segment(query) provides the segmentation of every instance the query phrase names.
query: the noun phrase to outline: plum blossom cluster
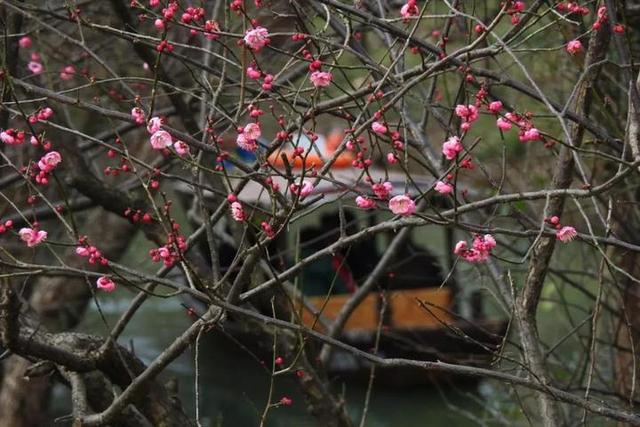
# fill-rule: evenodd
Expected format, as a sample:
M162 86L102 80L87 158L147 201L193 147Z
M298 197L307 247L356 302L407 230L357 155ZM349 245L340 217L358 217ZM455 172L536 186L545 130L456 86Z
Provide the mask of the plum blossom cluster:
M332 83L333 77L332 73L329 71L322 71L322 62L318 59L316 59L308 49L303 49L302 54L305 60L309 61L308 69L310 73L310 80L314 87L319 88L327 87ZM306 35L302 34L295 34L292 38L295 41L305 40Z
M596 20L592 26L593 29L597 31L601 28L603 24L607 22L608 18L607 10L605 6L601 6L600 8L599 6L597 13Z
M180 259L181 255L187 248L186 238L176 233L169 234L169 237L166 244L156 249L152 249L148 252L154 262L158 262L162 261L166 267L171 267Z
M70 80L75 76L77 72L75 67L72 65L68 65L63 67L59 74L61 80L65 81L69 81Z
M454 254L461 257L467 262L474 263L484 262L488 260L491 254L491 252L496 246L496 239L490 234L483 235L475 235L471 248L466 241L462 240L457 243L454 249Z
M27 67L32 74L36 75L41 73L44 71L44 67L42 64L40 55L36 52L32 52L34 53L31 53L31 60L28 62Z
M102 254L96 246L90 245L86 236L82 236L78 241L78 245L75 250L76 255L81 257L88 258L88 262L91 264L98 264L104 266L108 265L108 260Z
M519 0L515 1L511 0L507 0L507 12L511 17L511 22L514 26L520 22L520 15L524 12L526 7L524 2Z
M144 213L139 209L136 210L131 208L127 208L124 212L124 216L129 219L134 223L150 223L153 221L153 217L149 212Z
M471 124L479 118L479 114L478 107L470 104L466 106L464 105L457 105L455 109L455 114L462 120L461 127L462 131L467 131L471 129Z
M393 190L393 186L391 182L386 181L372 184L371 187L373 193L378 200L388 200L390 194ZM355 200L357 206L363 209L373 209L376 205L376 201L374 198L366 196L357 196Z
M38 184L43 185L47 185L49 181L49 176L52 171L62 162L62 157L59 152L55 151L50 151L43 156L38 162L37 164L39 171L35 176L35 180Z
M547 223L556 229L556 239L563 243L567 243L573 240L577 237L577 233L576 229L572 226L563 226L560 222L559 216L552 216L548 218L545 218L545 222Z
M147 131L151 134L149 142L154 150L162 151L172 147L179 156L185 156L189 151L188 146L185 142L178 140L174 141L170 133L162 129L163 121L160 117L152 117L147 125ZM131 111L132 118L139 124L144 124L144 113L137 107Z
M188 6L183 12L180 17L180 22L186 25L199 27L201 29L189 28L189 35L192 37L202 33L206 39L214 40L220 37L219 33L220 29L219 25L216 21L210 20L204 21L205 15L205 10L201 7L196 7ZM163 32L167 30L169 23L175 19L175 15L179 10L180 6L177 1L170 1L164 9L163 7L161 17L156 18L153 24L157 30ZM160 3L154 0L152 3L157 7Z
M254 122L248 124L241 128L236 129L238 133L236 140L237 145L244 150L253 152L257 150L258 146L257 140L261 137L261 130L260 123Z
M273 229L272 225L265 221L264 221L262 222L261 223L261 228L265 234L268 238L274 238L277 232Z
M13 221L9 219L3 222L0 222L0 234L2 234L9 230L13 228Z
M347 150L356 152L356 158L352 162L352 167L359 169L363 169L367 168L372 165L373 162L371 158L364 158L367 153L368 149L365 144L365 138L361 135L353 139L347 141L346 146Z
M134 107L131 111L131 115L134 120L136 124L140 125L144 124L146 119L145 116L144 111L139 107Z
M496 121L496 125L500 130L505 132L511 130L514 124L519 127L519 132L518 137L520 142L536 141L542 138L539 130L535 128L531 120L531 118L526 115L522 115L512 112L507 112L503 117L499 117Z
M33 114L30 115L28 119L29 123L33 125L41 121L49 120L54 114L53 110L49 107L44 107L46 108L41 109L37 112Z
M257 52L270 43L269 33L267 29L261 26L257 26L249 30L245 34L243 40L246 45L254 51Z
M41 57L39 53L35 51L30 52L30 60L27 64L27 67L30 72L35 75L42 73L44 70ZM72 65L67 65L62 68L59 75L61 80L66 81L71 80L76 73L76 68ZM18 44L21 49L29 49L32 47L33 43L32 39L28 36L23 36L18 40Z
M252 80L259 80L263 77L263 82L261 86L264 91L270 91L273 87L274 76L271 74L264 74L261 70L257 68L255 63L248 66L246 72L247 77Z
M208 20L205 22L204 29L204 34L207 39L211 40L215 40L219 38L220 36L219 31L220 33L220 27L218 23L216 21L212 20Z
M393 186L391 182L386 181L384 182L372 184L372 190L377 197L382 200L388 199L389 195L393 190Z
M0 132L0 140L4 143L8 145L19 145L23 143L26 135L24 131L20 131L13 128L10 128Z
M590 11L588 7L581 5L577 2L567 1L569 2L560 2L555 5L556 10L560 12L567 12L573 14L589 15Z
M302 199L308 196L313 192L314 186L310 181L304 180L301 184L295 183L290 184L289 189L293 195L297 196Z

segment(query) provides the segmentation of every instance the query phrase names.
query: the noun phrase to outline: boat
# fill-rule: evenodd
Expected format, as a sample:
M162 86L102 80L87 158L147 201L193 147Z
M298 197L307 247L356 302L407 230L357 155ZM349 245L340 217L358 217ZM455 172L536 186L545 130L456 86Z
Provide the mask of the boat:
M441 266L448 262L447 269L451 268L452 236L448 233L437 238L420 234L417 229L394 259L377 285L356 308L347 321L340 337L343 341L360 349L386 357L445 362L487 367L493 363L507 332L507 321L485 316L482 299L476 294L466 309L467 315L463 318L454 275L443 276ZM353 191L370 192L372 182L365 182L362 171L351 166L352 156L348 152L345 159L340 159L331 167L331 180L320 180L307 197L317 205L309 215L293 218L288 232L269 249L273 264L287 268L297 256L304 258L336 240L341 232L352 233L363 225L370 225L392 216L383 209L366 211L355 207ZM306 265L294 280L294 312L303 326L324 333L377 263L384 249L393 237L394 232L379 235ZM316 142L316 146L326 151L297 160L292 146L270 156L268 161L276 168L287 168L294 173L313 165L320 168L333 153L335 145ZM326 369L331 373L345 377L368 378L370 365L347 352L335 350ZM250 180L236 196L246 206L268 211L271 197L261 184ZM425 382L434 379L432 373L416 374L415 370L385 369L376 375L387 383ZM368 175L375 180L391 182L394 188L390 196L406 193L406 175L398 171L372 167ZM231 322L224 329L241 342L247 331ZM412 185L429 189L433 184L433 178L413 176ZM282 189L287 189L289 183L283 174L274 174L271 181ZM220 203L220 197L205 191L205 197L213 207ZM312 142L299 137L300 144L306 151ZM439 246L444 257L434 256L433 246ZM430 248L423 245L426 240L431 241ZM191 189L184 189L184 193L192 194Z

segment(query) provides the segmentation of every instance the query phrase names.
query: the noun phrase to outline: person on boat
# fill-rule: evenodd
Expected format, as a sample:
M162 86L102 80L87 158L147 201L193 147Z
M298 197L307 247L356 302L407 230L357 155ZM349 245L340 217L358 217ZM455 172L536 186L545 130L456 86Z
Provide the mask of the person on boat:
M303 269L301 290L304 294L310 296L320 296L352 293L357 289L357 285L345 258L339 253L332 255L326 255L304 267ZM332 229L327 232L323 228L311 227L307 227L301 231L300 237L301 255L303 258L313 254L325 248L331 239Z

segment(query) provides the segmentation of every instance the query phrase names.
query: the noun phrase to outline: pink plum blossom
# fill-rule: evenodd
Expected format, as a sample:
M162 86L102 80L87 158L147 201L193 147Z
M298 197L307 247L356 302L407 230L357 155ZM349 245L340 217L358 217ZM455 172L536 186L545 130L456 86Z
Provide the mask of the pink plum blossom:
M415 16L419 14L419 10L416 3L416 0L408 0L407 3L402 6L400 10L400 13L403 19L406 20L410 18L411 16Z
M33 247L38 245L44 241L47 237L48 233L46 231L40 230L33 228L21 228L18 233L22 241L26 243L28 247Z
M101 277L97 279L96 284L97 288L105 292L109 293L113 292L116 288L116 285L114 281L109 278L105 276L101 276Z
M469 248L467 242L463 241L459 241L454 248L454 253L471 263L483 262L489 259L492 249L496 247L497 244L494 237L489 234L483 235L475 235L472 248Z
M3 132L0 132L0 140L6 144L11 145L17 145L15 137L5 131L1 131Z
M463 151L463 147L461 143L460 138L456 136L451 136L448 140L444 142L442 149L444 156L449 160L453 160L457 155L459 153Z
M80 246L79 246L75 248L76 255L83 257L89 257L91 253L90 252L88 247Z
M162 130L157 130L150 138L150 143L154 150L161 150L171 146L172 144L172 139L171 135L167 132Z
M274 77L272 74L267 74L264 76L264 80L262 86L261 86L264 91L269 91L272 89Z
M249 123L244 127L242 132L248 139L257 140L261 135L261 129L259 124L257 123Z
M252 66L248 66L246 72L247 77L253 80L257 80L261 77L262 73L258 70L252 67Z
M389 208L394 214L404 216L410 216L415 212L416 208L415 202L407 195L399 195L390 199L388 204Z
M236 143L241 149L252 152L257 150L258 147L255 139L250 139L243 133L238 134L238 135L236 139Z
M375 208L376 204L374 200L366 197L361 196L357 196L355 200L356 203L359 208L366 209L370 209Z
M181 141L176 141L173 145L174 149L179 156L183 156L187 154L189 151L188 145L185 142Z
M523 139L526 141L532 141L539 140L540 138L540 134L539 130L535 128L531 128L524 132Z
M434 187L436 191L442 194L451 194L453 191L453 186L449 184L442 181L437 181L437 182Z
M244 128L240 129L236 140L236 144L241 148L247 151L256 151L258 147L257 143L257 139L261 137L261 129L259 123L248 123Z
M513 128L512 127L512 123L506 119L501 117L496 120L497 127L503 131L508 131Z
M301 198L305 198L313 192L314 187L312 183L307 180L303 181L302 185L295 183L291 184L289 188L293 194L297 195Z
M30 37L28 36L24 36L19 39L18 43L21 48L26 49L30 48L32 45L32 41Z
M14 131L12 129L0 132L0 140L6 144L9 145L19 145L23 143L24 142L24 138L19 138Z
M149 134L153 134L157 132L161 129L162 123L162 119L158 117L152 117L149 121L147 128Z
M386 134L388 130L386 126L378 121L374 121L371 126L371 129L376 133L382 135Z
M54 114L53 110L49 107L44 108L38 112L37 116L38 120L47 120L51 118Z
M246 218L245 213L244 211L241 203L237 201L234 201L230 206L232 218L236 221L240 222L245 220Z
M221 36L218 34L220 30L219 24L215 21L211 20L207 20L205 23L205 30L204 37L210 40L215 40L219 38Z
M494 101L490 103L488 108L489 110L490 111L495 114L499 112L503 107L503 105L501 101Z
M332 81L332 73L319 71L315 71L310 75L310 79L313 85L317 88L322 87L326 87L330 85Z
M258 27L251 29L247 31L244 37L244 41L252 50L259 51L263 47L269 43L269 34L267 29L263 27L259 26Z
M388 198L390 193L393 189L393 186L391 182L385 181L387 182L373 184L372 189L374 193L378 198L383 199L383 200Z
M43 71L43 67L41 63L39 62L34 61L30 61L27 66L29 70L30 70L32 74L39 74Z
M577 236L577 232L575 228L571 226L564 226L556 232L556 239L564 243L567 243L571 241Z
M41 171L45 172L49 172L53 170L62 160L61 154L56 151L51 151L46 154L39 160L38 165Z
M131 115L134 120L137 124L144 124L145 122L145 117L144 113L142 109L138 107L134 107L131 111Z
M456 244L454 250L454 254L459 255L459 256L467 250L468 246L467 242L463 240L456 242Z
M76 69L73 65L69 65L64 67L62 71L60 73L60 78L65 81L71 80L76 73Z
M579 52L583 49L582 43L578 40L573 40L569 42L568 42L566 46L566 50L569 54L574 55Z

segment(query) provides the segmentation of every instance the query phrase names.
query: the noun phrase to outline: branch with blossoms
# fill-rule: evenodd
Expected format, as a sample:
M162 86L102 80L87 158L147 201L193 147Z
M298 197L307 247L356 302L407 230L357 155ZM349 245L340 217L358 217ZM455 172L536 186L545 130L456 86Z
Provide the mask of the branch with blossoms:
M309 2L135 0L48 2L5 0L0 3L5 31L2 41L0 131L0 275L3 281L0 343L23 370L42 362L73 392L73 421L85 425L108 425L130 413L150 423L193 423L177 404L160 411L170 392L159 385L149 406L139 396L158 385L157 377L176 358L215 330L236 326L251 332L272 357L271 384L283 375L294 375L312 413L322 425L353 426L345 401L330 388L331 360L344 352L379 367L410 367L486 379L537 425L559 426L587 413L635 424L639 419L633 410L640 317L630 309L636 300L639 215L637 204L640 34L628 24L639 14L630 2L454 1ZM495 347L484 346L491 360L489 369L464 362L382 357L350 345L346 325L370 294L390 295L392 278L403 273L398 261L417 247L413 235L443 272L440 285L454 289L451 315L463 323L481 323L471 311L471 294L484 293L487 310L511 327ZM180 299L194 323L147 366L118 343L123 332L139 319L139 308L154 298ZM47 283L69 278L79 314L110 294L129 302L116 325L107 325L105 335L86 337L72 332L82 314L56 323L69 295L47 292ZM346 301L330 319L298 288L313 264L331 258L325 298L331 298L334 284L344 280ZM23 394L12 394L8 379L25 376L16 369L3 373L0 408L24 404L30 385L22 382ZM270 392L261 422L298 401ZM331 219L313 239L304 238L301 229L319 213L331 211ZM145 237L151 250L130 247L134 231ZM475 340L453 327L441 326L463 343ZM315 328L304 322L300 306L313 312ZM429 317L429 302L413 301Z

